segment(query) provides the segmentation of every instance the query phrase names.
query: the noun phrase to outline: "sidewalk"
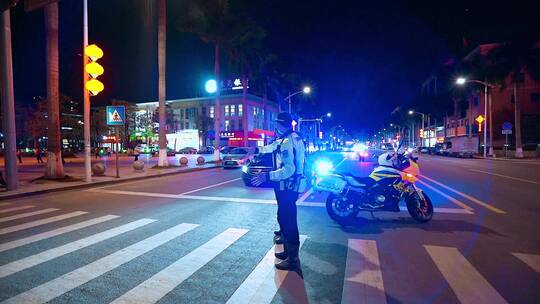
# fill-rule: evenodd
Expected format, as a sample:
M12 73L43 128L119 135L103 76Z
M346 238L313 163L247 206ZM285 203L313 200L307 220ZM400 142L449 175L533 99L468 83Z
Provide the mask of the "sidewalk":
M19 197L56 191L68 190L115 183L127 181L181 173L208 169L220 166L211 162L201 166L196 165L196 158L201 155L177 155L168 157L170 167L166 168L153 168L157 163L157 157L150 157L147 155L142 155L138 158L145 163L144 171L136 171L132 168L133 156L119 156L119 166L120 178L116 178L115 157L103 157L99 159L92 158L92 163L101 162L105 163L106 169L105 176L92 176L92 182L87 184L84 180L84 160L81 158L66 158L65 172L70 178L63 180L47 180L41 179L45 168L45 164L37 164L35 158L31 159L23 159L23 164L18 166L19 184L19 189L12 191L8 191L4 188L0 188L0 200L4 200ZM185 156L188 158L188 166L184 167L179 167L179 158ZM202 155L206 161L213 161L213 155ZM0 170L4 170L4 164L3 159L0 159Z

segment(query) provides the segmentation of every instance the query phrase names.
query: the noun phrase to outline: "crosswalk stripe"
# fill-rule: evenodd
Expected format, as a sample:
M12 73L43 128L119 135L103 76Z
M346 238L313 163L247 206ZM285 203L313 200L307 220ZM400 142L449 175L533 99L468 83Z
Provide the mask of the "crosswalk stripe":
M418 180L418 184L419 183L437 193L443 197L444 197L453 203L462 208L469 211L473 211L474 209L461 201L454 198L441 191L434 187L424 182L425 181Z
M45 251L25 258L20 259L4 265L0 266L0 278L2 278L12 274L34 266L61 256L89 246L140 227L156 221L152 219L141 219L118 227L104 231L76 241L54 248Z
M274 264L276 259L274 255L276 246L273 246L266 254L261 261L228 300L227 304L251 303L256 304L271 303L272 300L289 272L275 269ZM301 248L307 237L305 235L300 235L300 246Z
M5 222L13 220L22 218L51 212L56 211L61 209L53 208L46 208L48 209L44 209L32 212L24 213L11 216L7 217L0 218L0 222Z
M107 221L113 219L117 218L120 216L112 215L107 215L98 218L92 219L75 224L63 227L34 235L20 239L0 244L0 252L1 252L21 246L29 244L38 241L46 239L66 233L84 228L93 225ZM80 212L73 212L76 214L67 214L71 217L87 213L79 211ZM66 218L66 215L60 215L61 219Z
M519 259L537 272L540 273L540 255L527 254L521 253L511 253Z
M485 303L495 304L500 303L508 303L457 249L453 247L447 247L424 245L427 251L461 303L467 304Z
M81 285L110 271L140 256L197 227L198 225L184 223L173 227L113 253L64 275L9 299L2 303L45 303Z
M341 303L386 303L386 297L376 241L372 240L354 239L348 239L348 248L345 272L345 276Z
M5 202L7 203L0 203L0 207L11 205L13 204L9 202Z
M43 219L30 222L22 224L12 226L5 228L0 229L0 235L22 230L42 225L55 222L74 217L89 213L82 211L76 211L74 212L68 213Z
M181 283L227 248L241 237L249 230L230 228L225 231L186 255L153 276L110 303L155 303Z
M0 213L6 213L14 211L22 210L35 207L36 206L30 205L24 205L26 206L21 206L0 210Z

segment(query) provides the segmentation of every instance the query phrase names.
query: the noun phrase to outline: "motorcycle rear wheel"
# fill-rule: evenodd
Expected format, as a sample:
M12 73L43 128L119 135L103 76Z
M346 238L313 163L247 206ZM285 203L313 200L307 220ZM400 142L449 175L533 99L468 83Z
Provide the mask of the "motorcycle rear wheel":
M327 212L332 219L341 225L351 225L356 218L359 211L357 205L353 202L349 200L344 200L347 198L342 196L330 193L326 201L326 208Z
M417 192L407 197L406 201L407 209L412 218L418 222L423 223L427 222L431 220L433 216L433 205L431 200L426 193L422 193L423 200Z

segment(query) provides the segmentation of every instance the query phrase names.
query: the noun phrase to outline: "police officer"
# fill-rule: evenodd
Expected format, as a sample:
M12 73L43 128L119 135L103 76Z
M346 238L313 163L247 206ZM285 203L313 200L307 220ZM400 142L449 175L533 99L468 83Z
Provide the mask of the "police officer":
M305 159L305 145L300 135L293 131L291 114L283 112L278 115L276 122L276 132L278 137L274 142L269 145L257 148L259 153L273 153L274 157L274 170L270 172L266 173L257 174L252 177L252 184L257 186L267 181L274 182L274 189L278 207L277 217L280 228L281 239L284 245L285 251L275 254L277 258L283 260L274 266L279 269L286 270L300 271L300 263L298 255L299 247L299 234L297 222L297 216L296 201L300 192L305 191L305 177L303 176Z

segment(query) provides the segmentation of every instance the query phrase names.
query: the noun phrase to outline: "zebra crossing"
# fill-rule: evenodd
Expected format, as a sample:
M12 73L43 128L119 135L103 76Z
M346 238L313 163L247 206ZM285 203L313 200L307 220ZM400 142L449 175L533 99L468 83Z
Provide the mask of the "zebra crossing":
M155 219L143 218L120 222L112 221L122 219L117 215L103 215L63 225L62 220L77 221L81 215L93 216L86 211L76 211L51 216L47 213L63 211L56 208L48 208L29 211L36 207L32 205L15 206L0 205L7 208L0 210L0 222L27 220L32 216L41 218L21 224L17 224L0 229L2 235L52 223L61 226L56 228L0 243L0 286L0 290L19 283L17 274L54 260L61 261L67 254L82 254L85 248L109 242L158 223ZM203 225L191 223L178 223L171 227L155 231L151 235L82 265L73 270L68 269L62 274L50 277L48 273L40 273L47 279L15 294L0 293L0 303L46 303L75 290L91 281L97 280L144 255L180 238L189 242L188 232L200 230ZM230 227L207 239L200 245L174 261L151 273L142 272L144 278L115 297L110 303L157 303L212 261L220 259L220 255L251 232L247 229ZM385 288L385 266L379 258L386 253L379 251L376 240L349 238L346 245L346 259L343 263L344 273L341 289L341 303L387 303L388 294ZM461 303L507 303L503 293L499 292L466 257L458 248L426 244L422 246L438 272L442 275L451 291ZM296 273L276 270L273 266L275 261L274 252L282 250L280 244L264 249L265 254L254 264L246 265L250 271L228 295L224 303L230 304L241 303L272 303L287 277L296 276L297 282L303 282ZM58 246L30 254L25 254L26 246L86 229L99 227L108 224L105 229L75 240L69 239ZM526 265L530 271L540 274L540 255L513 251L510 257ZM301 235L301 250L310 237ZM22 254L11 255L11 261L4 255L17 250Z

